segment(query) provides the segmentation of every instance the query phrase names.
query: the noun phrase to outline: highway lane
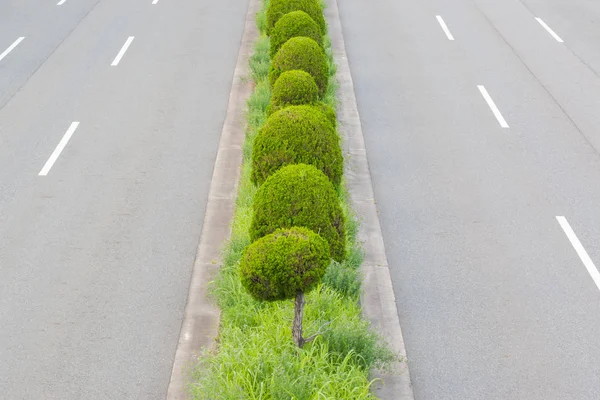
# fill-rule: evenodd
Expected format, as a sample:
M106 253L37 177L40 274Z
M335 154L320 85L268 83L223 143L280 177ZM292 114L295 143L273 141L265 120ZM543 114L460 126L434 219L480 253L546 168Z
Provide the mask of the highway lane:
M520 1L385 1L368 3L350 0L339 3L342 22L365 138L416 398L420 399L594 399L600 392L600 348L599 289L555 217L565 216L592 260L600 262L600 234L597 202L600 197L600 162L597 132L598 77L569 49L570 35L564 35L565 43L559 43L536 21L534 16ZM502 118L495 114L477 86L483 85ZM584 2L570 2L574 9Z
M104 0L98 3L0 110L0 360L0 393L8 398L85 399L161 399L165 396L179 333L217 145L225 113L247 7L245 0L157 2ZM45 177L38 175L74 120L80 123ZM16 51L5 62L25 64L11 68L28 68L33 64ZM136 36L116 67L110 65L129 36ZM33 29L23 34L32 43L45 32Z
M40 2L27 0L25 1L12 1L0 3L0 54L4 51L20 37L25 38L4 60L0 60L0 109L23 86L32 75L93 8L99 0L77 0L57 6L58 2L48 1Z
M593 1L577 1L574 3L568 0L551 0L547 1L535 0L523 0L523 4L529 9L531 13L541 18L550 25L559 34L562 39L567 41L568 48L576 55L597 74L600 74L600 55L597 44L600 40L600 29L598 29L598 21L600 21L600 3Z
M586 61L582 60L570 47L570 40L565 43L558 43L534 20L536 16L518 0L509 0L501 7L495 2L487 0L482 0L477 3L479 9L498 32L535 77L545 88L550 96L557 102L580 132L591 144L596 150L600 151L600 134L597 129L600 123L600 115L597 111L600 107L600 81L599 77ZM578 7L576 2L573 7Z

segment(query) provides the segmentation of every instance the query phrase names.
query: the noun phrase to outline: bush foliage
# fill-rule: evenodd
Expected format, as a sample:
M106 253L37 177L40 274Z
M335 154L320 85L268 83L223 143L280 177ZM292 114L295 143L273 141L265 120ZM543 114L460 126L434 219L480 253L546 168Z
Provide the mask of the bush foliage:
M330 255L328 243L317 234L306 228L295 227L288 230L278 230L272 234L263 237L248 246L240 262L240 275L242 284L252 296L259 300L272 301L294 298L297 291L307 292L320 282L330 262Z
M336 188L340 185L343 172L343 157L338 136L330 122L318 107L307 105L301 106L290 106L271 115L256 137L253 145L252 160L252 179L254 183L260 185L270 176L284 166L291 164L308 164L317 168L327 176Z
M322 102L318 102L313 105L322 112L332 125L335 128L337 125L337 116L336 112L334 108Z
M321 30L321 34L326 34L326 24L321 6L319 0L270 0L269 6L266 12L267 22L267 34L271 35L271 32L278 20L288 13L295 11L303 11L306 13L317 23Z
M309 37L322 46L322 33L320 28L316 22L306 13L303 11L294 11L284 15L278 20L271 32L270 39L270 53L273 58L281 46L290 39L294 37Z
M326 55L324 51L317 42L307 37L293 37L283 44L273 59L271 68L269 74L270 83L272 87L283 72L293 70L302 70L310 74L314 79L319 89L319 96L323 96L326 92L328 81L328 65Z
M312 76L307 72L300 70L284 71L275 82L273 86L269 108L266 110L269 115L285 107L292 105L316 104L318 100L319 90Z
M306 72L301 70L284 71L275 82L272 91L270 103L267 109L267 116L286 107L294 105L312 105L320 109L335 128L337 124L337 115L335 109L329 105L318 101L318 88L312 76Z
M281 228L290 228L296 226L310 229L328 241L331 252L331 257L337 261L342 261L345 256L345 247L346 235L344 215L335 189L332 183L323 173L313 166L302 164L284 166L267 179L255 194L252 219L250 229L250 239L254 241Z

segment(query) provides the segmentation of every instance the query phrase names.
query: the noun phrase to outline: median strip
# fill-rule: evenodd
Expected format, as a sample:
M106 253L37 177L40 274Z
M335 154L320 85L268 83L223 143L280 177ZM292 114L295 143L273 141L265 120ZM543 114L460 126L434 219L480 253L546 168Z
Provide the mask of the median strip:
M322 43L310 38L315 28L327 32L319 1L293 2L271 0L271 6L278 5L267 14L268 1L256 18L262 34L250 61L254 91L248 101L246 142L231 237L226 246L219 274L211 289L220 309L221 319L216 349L207 349L200 359L190 386L191 398L305 398L307 394L324 398L347 399L373 399L371 369L384 366L397 359L362 316L360 301L361 285L360 268L364 255L358 241L358 219L352 210L344 179L339 186L334 162L321 163L322 157L336 158L334 148L329 147L329 131L337 132L335 111L337 86L335 65L328 36L324 35ZM301 32L291 34L271 60L271 44L266 32L283 38L282 26L289 26ZM270 132L283 131L296 128L299 139L290 134L289 140L278 142ZM332 260L324 273L322 266L324 243L328 243ZM296 11L304 12L278 22L268 16L282 17ZM305 4L300 10L287 8L291 4ZM284 259L297 264L290 269L287 262L275 268ZM291 118L297 123L288 125L286 118ZM305 19L307 14L317 25ZM306 146L301 146L299 141L306 140ZM288 215L290 209L298 212Z

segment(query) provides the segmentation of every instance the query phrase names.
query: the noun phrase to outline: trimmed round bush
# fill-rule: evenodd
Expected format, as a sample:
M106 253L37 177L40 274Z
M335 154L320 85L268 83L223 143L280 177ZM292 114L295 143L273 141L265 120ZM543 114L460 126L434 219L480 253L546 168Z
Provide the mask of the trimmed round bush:
M299 105L317 103L318 99L318 88L312 76L307 72L300 70L284 71L275 82L272 89L271 98L267 113L269 115L278 110L291 105Z
M337 117L336 112L333 107L318 101L318 88L312 76L306 72L301 70L293 70L283 72L276 81L272 90L270 102L267 108L267 116L289 106L296 105L310 105L314 106L324 113L333 126L336 127L337 123Z
M309 164L319 169L329 178L335 187L339 186L343 172L343 157L338 135L328 119L319 108L308 105L291 106L272 114L254 139L252 155L252 178L253 182L260 185L270 176L284 166L291 164Z
M322 113L323 113L334 128L338 127L337 126L337 115L335 109L328 105L322 102L317 102L311 103L304 104L312 106L317 109ZM268 116L282 109L289 107L290 105L277 106L271 103L267 107L267 116Z
M270 37L270 50L271 58L274 57L277 52L282 45L291 38L296 37L309 37L322 46L322 33L319 26L308 14L303 11L292 11L279 19L272 29Z
M345 243L346 239L345 220L336 191L332 183L323 173L313 166L302 164L284 166L267 179L255 194L250 232L251 241L254 241L281 228L290 228L296 226L305 227L320 235L328 242L332 258L341 262L345 256Z
M290 229L281 229L259 239L247 247L240 262L240 276L242 284L253 297L260 300L269 301L283 300L295 297L297 291L307 292L320 282L330 262L329 247L327 241L317 234L308 229L300 227L294 227Z
M280 18L289 13L295 11L303 11L311 17L319 27L322 35L326 33L326 24L321 6L318 0L270 0L269 6L266 13L267 21L267 34L271 35L272 30Z
M293 70L302 70L310 74L313 78L319 89L319 96L323 96L326 90L328 82L328 66L325 53L321 47L314 40L307 37L293 37L283 44L273 59L271 68L269 72L270 85L272 87L283 72Z

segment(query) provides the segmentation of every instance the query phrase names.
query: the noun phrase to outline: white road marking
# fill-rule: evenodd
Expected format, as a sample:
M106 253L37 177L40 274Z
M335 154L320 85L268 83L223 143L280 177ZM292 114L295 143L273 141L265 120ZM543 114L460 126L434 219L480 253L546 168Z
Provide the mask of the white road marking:
M152 3L153 5L157 4L159 0L153 0Z
M60 0L57 4L57 6L59 6L63 5L66 1L67 0Z
M111 64L111 66L117 66L134 39L134 36L130 36L126 41L117 55Z
M555 216L558 222L573 246L594 282L600 291L600 273L591 259L583 246L572 229L566 218L563 216Z
M561 43L563 43L563 41L547 24L540 18L536 18L538 17L534 18L539 22L542 27L547 30L554 39Z
M5 51L0 54L0 61L4 58L15 48L26 38L24 37L20 37L8 47Z
M497 107L489 94L486 89L483 85L478 85L478 88L490 108L498 121L502 128L509 128L509 126Z
M445 34L446 34L447 38L452 41L454 40L454 38L441 16L437 15L436 18Z
M41 176L46 176L58 158L79 125L79 122L72 122L72 123L50 157L47 161L38 175Z

